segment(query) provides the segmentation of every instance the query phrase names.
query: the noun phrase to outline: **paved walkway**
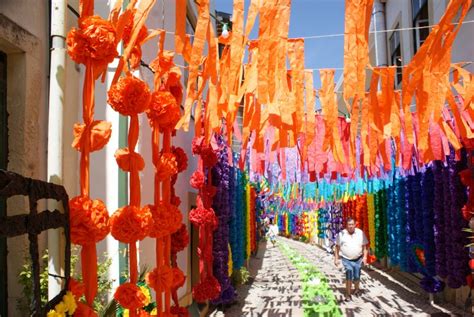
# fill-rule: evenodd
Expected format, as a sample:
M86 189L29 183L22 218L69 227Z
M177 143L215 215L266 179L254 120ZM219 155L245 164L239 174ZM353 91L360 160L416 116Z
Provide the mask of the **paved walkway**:
M344 289L343 279L344 275L342 271L338 271L333 264L333 257L319 247L288 239L280 238L280 242L288 245L293 249L311 261L328 279L331 287L340 303L341 309L345 316L471 316L450 304L431 306L425 293L399 282L387 274L379 270L364 269L361 278L362 295L347 303L342 301ZM225 309L214 311L211 316L239 317L244 316L267 316L271 317L284 316L304 316L301 306L301 285L299 279L298 272L284 255L279 251L278 247L267 247L262 243L257 257L251 259L250 274L254 278L253 282L238 288L238 296L237 303Z

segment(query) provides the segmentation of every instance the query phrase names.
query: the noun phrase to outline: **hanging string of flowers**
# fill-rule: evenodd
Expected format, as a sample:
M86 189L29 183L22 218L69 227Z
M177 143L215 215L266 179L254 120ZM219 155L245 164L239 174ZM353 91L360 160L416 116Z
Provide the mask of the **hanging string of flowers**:
M449 238L446 242L448 265L448 276L447 285L452 288L458 288L466 284L466 277L470 272L468 264L469 260L468 251L464 246L468 244L467 235L462 230L468 226L467 222L463 217L460 211L467 201L466 188L462 183L459 174L466 166L465 151L461 161L455 161L455 154L452 150L448 158L449 182L449 190L451 198L448 205L445 199L445 206L449 213L445 220L449 218Z
M386 201L385 188L375 193L374 197L375 217L375 226L376 230L375 235L375 256L380 259L387 255L387 234L386 211Z
M216 154L211 145L206 143L204 137L196 136L193 141L192 151L194 155L199 155L198 169L193 174L190 181L191 186L199 190L199 194L197 200L197 208L192 209L189 215L189 220L199 229L199 242L198 251L201 270L200 281L197 285L193 287L193 298L198 302L203 302L218 298L221 292L221 287L213 272L213 232L218 228L218 220L212 207L212 201L218 189L212 184L211 168L216 164L218 159Z
M375 232L376 234L375 225L375 209L374 198L374 194L368 192L367 197L367 204L368 216L369 230L369 234L368 239L369 237L370 250L375 253Z
M389 187L387 192L388 206L388 210L389 210L387 219L388 219L387 227L388 243L388 255L391 261L394 265L398 265L398 254L396 246L396 242L398 237L396 235L397 227L396 229L397 222L396 215L396 184Z
M436 274L444 279L447 275L446 262L446 244L445 225L446 223L444 217L445 210L444 199L444 188L445 184L443 180L443 163L440 161L434 161L433 164L434 186L434 207L433 205L434 213L434 233L436 248Z
M405 208L407 212L407 226L406 230L407 234L407 249L404 251L408 253L410 252L410 244L416 242L416 235L415 226L416 220L415 216L416 216L414 204L414 200L417 198L414 196L413 185L415 181L415 175L408 175L406 183L406 193ZM416 264L412 258L408 256L407 261L407 272L416 272L417 268Z
M397 256L398 263L400 266L401 270L406 271L407 269L407 260L406 251L407 245L406 240L407 214L405 208L406 204L405 200L406 196L405 178L396 178L395 182L396 184L396 204L395 209L396 217L397 221L395 226L396 228L395 232L397 240L396 244Z
M435 254L434 221L434 212L433 208L434 204L434 176L431 167L428 167L423 174L422 181L422 193L421 198L422 202L423 240L426 273L430 276L436 276L435 263Z
M213 184L217 185L217 193L213 203L213 208L218 219L218 227L213 236L214 241L213 248L214 261L213 266L215 275L220 284L221 290L219 297L212 301L214 305L231 303L235 298L236 294L229 277L229 258L231 261L231 255L229 255L229 223L231 216L231 207L229 203L230 197L230 183L232 180L232 176L230 173L230 167L228 161L228 151L230 150L225 144L223 138L219 137L218 140L219 149L218 156L218 162L212 169Z
M74 128L74 140L72 146L80 152L80 195L70 199L70 212L71 242L81 246L81 265L87 305L91 308L97 292L97 266L96 243L104 239L109 232L109 215L105 205L100 199L90 199L90 153L102 149L109 141L112 130L109 122L94 119L95 81L106 69L108 64L112 62L118 54L116 48L120 38L116 31L121 25L106 20L94 14L94 3L90 1L85 5L80 5L80 15L78 28L72 28L67 35L67 51L72 60L85 66L85 74L83 86L82 107L82 115L84 123L75 123Z

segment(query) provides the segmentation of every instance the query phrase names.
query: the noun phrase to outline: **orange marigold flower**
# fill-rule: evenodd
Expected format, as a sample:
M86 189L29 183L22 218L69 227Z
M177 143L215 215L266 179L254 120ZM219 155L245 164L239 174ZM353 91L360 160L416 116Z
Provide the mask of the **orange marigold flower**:
M124 283L118 287L114 295L114 299L123 307L128 309L133 310L143 307L147 302L147 297L137 285L130 283Z
M156 167L157 176L160 181L164 181L167 178L178 173L178 163L174 154L172 153L164 153L160 155L160 157L158 163Z
M162 265L149 272L146 276L146 283L151 287L156 290L160 289L164 290L165 289L169 289L172 287L173 283L174 271L168 266Z
M150 210L153 217L153 223L152 227L150 231L150 237L156 238L160 238L174 233L180 229L182 220L182 215L179 209L175 206L171 204L162 201L157 207L153 205L149 205Z
M74 28L70 30L67 36L67 48L69 56L77 63L86 64L90 61L97 66L103 66L113 61L118 54L116 49L117 45L116 38L116 32L112 24L99 16L89 16L79 19L79 28Z
M108 92L108 102L114 110L125 116L130 116L139 114L147 110L149 106L151 98L151 94L147 84L142 80L133 76L125 76L127 77L122 77L112 86Z
M158 124L161 130L170 129L174 129L175 125L176 125L180 118L180 110L175 98L170 92L166 91L155 91L152 95L150 106L147 112L148 117L151 125Z
M91 200L90 198L83 196L76 196L69 201L70 217L71 239L72 243L77 244L82 246L95 243L104 239L109 232L109 216L105 204L100 200Z
M148 235L152 224L152 216L149 208L145 206L146 207L141 208L134 206L127 205L115 211L110 220L111 226L111 235L117 240L124 243L133 243L137 241L142 240Z

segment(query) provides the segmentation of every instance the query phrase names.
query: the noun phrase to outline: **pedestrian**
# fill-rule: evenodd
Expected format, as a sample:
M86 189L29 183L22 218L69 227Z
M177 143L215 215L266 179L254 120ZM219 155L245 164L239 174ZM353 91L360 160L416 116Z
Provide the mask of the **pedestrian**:
M342 263L345 269L346 285L346 294L345 301L351 300L352 283L354 286L354 296L358 296L360 292L359 286L360 282L361 269L362 265L367 265L368 247L368 241L363 231L357 228L354 219L350 218L347 218L346 223L346 229L339 232L336 239L335 256L334 260L336 267L339 267L340 257L342 258Z
M267 236L270 240L271 241L273 246L276 244L276 239L279 230L277 225L275 224L273 224L273 219L270 219L269 222L269 226L267 234Z

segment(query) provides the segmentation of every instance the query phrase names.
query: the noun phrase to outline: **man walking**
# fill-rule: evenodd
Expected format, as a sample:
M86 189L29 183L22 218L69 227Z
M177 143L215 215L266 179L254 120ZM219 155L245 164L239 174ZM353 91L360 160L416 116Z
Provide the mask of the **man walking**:
M351 300L352 283L354 283L354 295L357 296L360 292L359 287L362 262L365 266L367 263L368 250L367 248L368 242L367 238L362 230L356 228L354 219L348 218L346 221L346 229L345 229L338 233L336 240L335 257L335 264L338 268L340 256L342 257L342 263L346 272L346 296L345 300L347 301Z

